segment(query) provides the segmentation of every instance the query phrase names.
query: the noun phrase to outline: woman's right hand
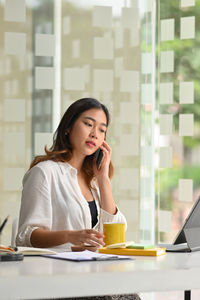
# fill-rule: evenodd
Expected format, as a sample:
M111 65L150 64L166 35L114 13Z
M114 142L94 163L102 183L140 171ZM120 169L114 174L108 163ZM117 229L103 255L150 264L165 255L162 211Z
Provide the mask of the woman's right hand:
M104 246L104 242L103 241L104 235L97 231L98 230L90 229L86 229L84 230L72 230L68 231L68 242L69 242L74 245L88 245L93 246L99 248L100 246Z

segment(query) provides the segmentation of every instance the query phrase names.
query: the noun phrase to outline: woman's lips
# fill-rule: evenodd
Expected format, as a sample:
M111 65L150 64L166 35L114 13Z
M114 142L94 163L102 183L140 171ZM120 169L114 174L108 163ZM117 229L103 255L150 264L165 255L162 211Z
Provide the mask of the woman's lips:
M86 143L90 148L94 148L96 145L92 142L86 142Z

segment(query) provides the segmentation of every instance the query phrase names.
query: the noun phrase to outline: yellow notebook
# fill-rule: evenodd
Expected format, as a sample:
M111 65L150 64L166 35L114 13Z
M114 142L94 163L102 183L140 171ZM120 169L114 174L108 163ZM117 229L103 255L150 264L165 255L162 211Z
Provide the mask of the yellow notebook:
M99 253L111 254L122 255L139 256L160 256L166 254L166 249L164 248L160 248L142 249L137 249L119 248L111 249L104 247L103 248L99 248Z

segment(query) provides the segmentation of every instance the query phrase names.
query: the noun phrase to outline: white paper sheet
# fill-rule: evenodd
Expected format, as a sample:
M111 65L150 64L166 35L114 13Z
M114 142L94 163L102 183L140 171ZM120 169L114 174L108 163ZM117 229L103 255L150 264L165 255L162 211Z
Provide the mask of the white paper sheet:
M188 202L192 202L193 200L193 180L191 179L179 179L178 190L178 200L181 201Z
M25 0L5 0L4 17L4 21L17 22L25 22L26 20L26 11Z
M113 39L109 37L95 37L94 40L94 59L113 59L114 50L113 45Z
M159 167L162 168L171 168L172 166L172 148L170 147L160 147L159 156Z
M65 252L59 253L52 255L43 255L43 256L55 259L59 259L66 260L81 262L82 261L103 261L112 260L129 259L133 259L130 257L120 255L104 254L96 252L85 250L86 251L76 252Z
M180 114L179 117L179 136L193 136L194 134L194 115L192 114Z
M54 74L55 72L53 67L36 67L35 70L35 88L38 89L54 89L55 81L55 77L54 79L55 74Z
M160 114L159 118L160 132L161 135L170 135L172 134L173 124L173 115L171 114Z
M103 69L105 70L99 69L95 69L93 74L94 82L94 91L99 92L112 92L113 90L113 70Z
M195 38L195 17L193 16L189 17L183 17L181 18L180 31L180 38L183 39L191 39Z
M94 6L93 14L92 19L92 25L96 27L105 27L110 28L112 25L112 7L110 6Z
M173 103L174 91L174 86L172 82L166 82L164 83L160 83L160 104L171 104Z
M160 72L163 73L174 72L174 51L161 51L160 62Z
M174 19L164 19L166 20L161 20L161 41L167 41L174 40L175 23Z
M51 34L36 34L35 37L35 55L38 56L54 56L55 52L55 36Z
M5 54L12 55L25 55L26 51L26 34L24 33L9 32L5 32Z

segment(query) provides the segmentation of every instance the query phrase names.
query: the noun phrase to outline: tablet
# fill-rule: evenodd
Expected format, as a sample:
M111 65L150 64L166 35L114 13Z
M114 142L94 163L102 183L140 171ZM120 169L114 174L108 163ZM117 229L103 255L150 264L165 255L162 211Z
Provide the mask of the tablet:
M173 243L174 244L166 244L162 243L158 245L164 247L165 247L167 251L176 252L180 252L185 251L189 252L191 251L200 250L200 197L199 197L193 206L191 210L182 227L178 233Z
M185 229L194 228L200 228L200 197L199 197L193 206L181 229L177 235L175 239L173 244L175 245L178 244L185 243L187 242L185 234Z

